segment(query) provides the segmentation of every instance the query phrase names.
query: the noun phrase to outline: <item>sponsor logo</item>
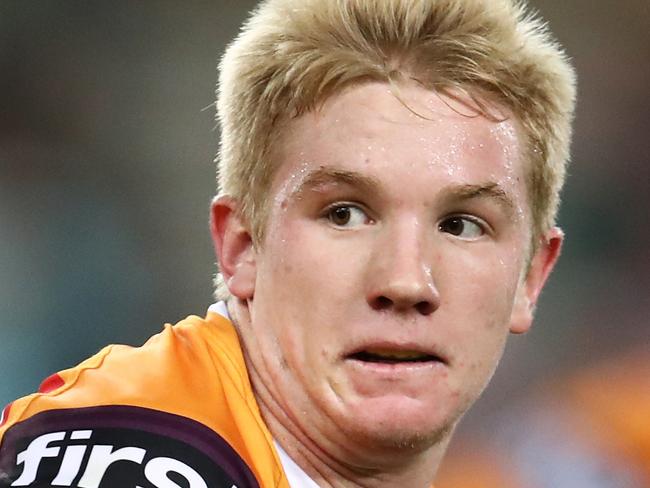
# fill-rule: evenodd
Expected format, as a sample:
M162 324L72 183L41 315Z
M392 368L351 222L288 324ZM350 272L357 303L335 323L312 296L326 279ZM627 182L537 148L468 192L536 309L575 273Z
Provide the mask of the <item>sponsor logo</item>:
M17 465L23 465L22 475L9 486L14 487L23 487L30 486L36 481L41 461L46 458L59 458L62 454L59 471L51 482L54 486L70 487L79 474L85 456L89 446L83 445L69 445L64 449L54 444L67 438L66 432L55 432L42 435L31 441L27 448L17 455ZM83 474L76 485L81 488L98 488L110 466L116 463L128 462L142 465L148 450L133 446L117 448L110 445L93 445L90 453ZM144 466L144 477L157 488L180 486L169 480L169 473L175 473L184 478L191 488L209 488L205 480L192 468L181 461L167 457L150 458ZM92 439L92 430L71 431L69 441Z
M244 462L222 438L206 427L189 419L161 412L131 407L97 407L93 408L46 412L14 426L8 430L0 450L0 488L17 487L45 488L56 487L87 488L260 488ZM50 430L57 425L68 428Z

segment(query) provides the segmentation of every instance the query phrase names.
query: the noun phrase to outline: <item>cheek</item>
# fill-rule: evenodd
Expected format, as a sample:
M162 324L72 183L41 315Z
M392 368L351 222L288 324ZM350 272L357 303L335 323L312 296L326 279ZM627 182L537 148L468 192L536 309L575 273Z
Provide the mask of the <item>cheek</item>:
M461 402L467 406L473 404L483 391L494 374L503 352L505 341L505 334L500 336L500 340L493 343L489 346L485 345L478 351L472 351L471 354L467 355L465 360L459 363L459 376L455 379L463 386L459 387Z
M478 252L479 258L470 256L458 263L456 268L447 273L445 282L441 283L442 289L440 290L443 303L452 306L455 299L459 304L458 314L474 316L474 320L467 321L471 324L482 323L484 327L491 328L498 326L501 319L507 318L512 308L519 273L515 263L507 263L496 255L490 257L487 253L480 256Z
M295 279L300 276L303 269L309 267L309 253L305 251L310 245L307 236L301 235L299 227L288 222L283 222L279 219L271 219L266 239L257 257L258 275L259 286L265 287L268 283L272 283L271 288L277 291L290 287L284 287L279 284L297 280Z
M274 333L281 344L286 356L299 354L299 351L308 350L312 353L320 353L323 336L328 334L344 306L341 301L345 293L343 284L345 280L341 279L342 271L337 259L338 254L325 244L313 227L303 222L288 221L274 227L275 234L266 242L262 251L258 256L258 270L255 300L259 309L271 314L275 327Z
M462 280L454 281L454 289L450 291L449 304L443 303L440 313L447 304L447 313L452 316L451 320L455 325L449 333L450 342L453 346L453 352L457 358L461 382L468 386L463 388L465 401L472 401L483 389L492 375L502 355L508 334L517 280L517 271L510 266L487 265L482 266L474 265ZM455 307L453 301L455 296L457 300Z
M348 235L339 234L323 227L320 223L307 219L291 218L276 227L277 235L268 250L272 261L267 268L274 274L273 280L300 285L300 294L319 298L324 301L326 297L330 297L329 303L346 296L344 289L357 285L367 261L369 242L359 238L353 239Z

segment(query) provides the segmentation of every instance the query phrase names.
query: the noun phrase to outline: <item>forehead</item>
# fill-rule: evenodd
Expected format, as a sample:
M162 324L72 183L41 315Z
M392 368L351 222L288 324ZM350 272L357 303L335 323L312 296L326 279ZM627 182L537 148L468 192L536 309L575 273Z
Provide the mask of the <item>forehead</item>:
M350 87L331 97L319 108L288 122L284 128L273 155L279 165L273 183L275 189L298 184L314 170L324 167L354 171L384 179L411 177L415 182L434 178L437 184L474 184L494 181L514 192L519 192L524 175L520 154L520 138L516 120L495 107L495 115L504 120L494 122L480 115L472 107L471 101L461 95L453 98L423 88L415 84L403 85L396 91L387 84L374 82Z

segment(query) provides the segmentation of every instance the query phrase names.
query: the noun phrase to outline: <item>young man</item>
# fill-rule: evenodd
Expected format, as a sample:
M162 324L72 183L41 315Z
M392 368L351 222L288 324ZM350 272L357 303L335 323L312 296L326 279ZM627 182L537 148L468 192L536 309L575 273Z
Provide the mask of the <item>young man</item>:
M574 95L574 72L541 25L507 0L272 0L261 3L222 60L217 112L222 131L219 170L220 194L212 204L211 226L221 273L217 293L223 301L211 307L205 319L191 317L155 336L141 348L110 346L79 366L50 377L38 393L7 407L0 432L0 486L157 487L199 487L430 486L456 424L487 384L501 356L508 332L521 333L529 328L538 295L559 254L563 234L553 224L568 151Z

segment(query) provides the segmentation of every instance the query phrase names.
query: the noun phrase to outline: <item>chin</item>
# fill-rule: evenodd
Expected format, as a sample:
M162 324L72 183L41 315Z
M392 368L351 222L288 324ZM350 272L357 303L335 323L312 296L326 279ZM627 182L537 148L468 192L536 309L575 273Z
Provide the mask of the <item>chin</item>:
M350 437L354 439L359 443L371 446L376 452L387 453L405 453L412 454L426 451L433 446L441 443L448 439L454 427L453 425L446 425L433 428L429 426L417 428L410 426L399 425L395 423L386 428L380 428L376 425L363 427L365 426L358 425L349 433Z
M350 434L360 441L367 443L383 450L399 450L422 451L445 440L452 432L460 415L446 414L440 405L433 406L427 406L415 401L379 401L375 399L368 404L364 402L352 416L347 419Z

